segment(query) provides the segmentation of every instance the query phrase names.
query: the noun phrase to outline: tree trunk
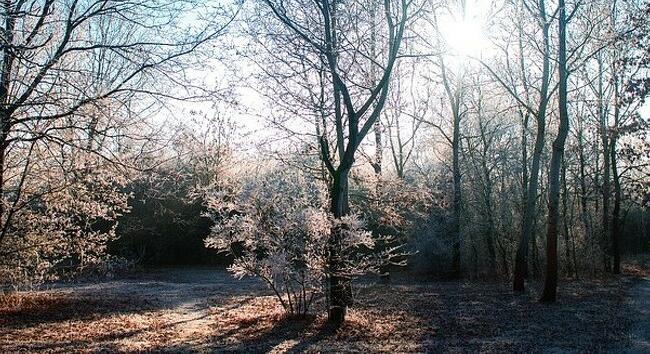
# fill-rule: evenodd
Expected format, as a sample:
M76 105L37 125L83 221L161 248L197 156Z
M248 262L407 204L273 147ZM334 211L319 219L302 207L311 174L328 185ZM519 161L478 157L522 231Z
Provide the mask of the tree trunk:
M525 201L525 209L522 221L522 230L519 241L515 261L513 283L513 291L522 293L525 289L525 277L527 274L527 258L530 235L534 232L534 221L537 211L537 195L539 184L539 177L541 157L545 143L545 117L548 104L548 96L550 69L549 20L547 22L544 7L544 1L540 0L540 15L542 22L543 44L544 56L543 61L542 84L540 92L540 101L536 116L537 124L537 128L527 191Z
M519 292L524 291L525 287L524 282L527 271L527 259L530 236L534 231L534 219L537 212L537 193L539 186L539 181L540 161L544 146L545 132L544 118L541 118L542 124L538 117L538 124L532 163L525 203L525 209L522 224L522 232L520 238L516 255L513 285L513 290Z
M344 322L348 305L350 304L351 286L349 278L343 273L342 244L343 230L337 229L332 231L329 242L329 249L328 266L330 270L329 289L329 321L336 325L340 325ZM349 214L349 206L348 181L349 169L338 170L334 176L331 188L331 211L336 218L340 218Z
M580 126L578 130L579 165L580 200L581 208L581 218L584 228L586 240L591 240L593 234L591 221L588 209L588 201L586 177L585 166L586 165L584 153L584 142L582 120L580 120ZM577 275L577 263L576 265L576 277ZM574 258L575 256L575 250L574 252Z
M602 197L603 202L602 213L602 223L601 246L603 254L603 267L606 272L610 271L610 260L609 256L610 252L610 213L609 209L610 205L610 195L611 191L610 180L610 154L607 121L607 115L604 108L603 96L602 60L599 54L598 60L599 70L598 82L599 126L602 141L603 167L603 174Z
M2 248L2 243L5 237L7 228L5 224L9 220L5 221L4 193L5 195L4 184L5 161L6 155L6 141L5 134L0 131L0 251Z
M620 180L617 169L616 153L615 144L616 140L613 137L611 145L611 163L614 186L614 201L611 230L612 250L613 263L612 272L615 274L620 274L620 243L621 235L620 231L621 225L620 216L621 194L621 189Z
M614 135L611 137L610 150L610 157L614 187L614 204L611 228L611 243L613 262L612 272L615 274L620 274L620 241L621 237L620 230L621 224L620 219L621 191L620 178L617 167L616 145L618 136ZM615 127L619 126L620 113L619 102L619 91L618 78L615 77L614 87L615 93L614 121Z
M7 226L4 221L5 217L4 192L4 176L8 134L10 130L11 112L8 107L10 103L10 88L15 51L12 47L14 38L15 24L16 20L11 1L3 1L2 5L4 16L4 21L1 28L4 45L0 47L2 53L0 57L0 158L0 230L2 230L0 236L0 248L6 233Z
M447 69L443 57L440 56L441 71L442 81L451 107L453 122L453 129L451 142L452 148L452 163L453 185L453 199L452 206L453 210L452 223L452 272L455 277L459 277L461 273L461 257L462 239L460 229L461 209L462 203L460 157L460 133L461 111L460 113L462 94L462 87L460 82L452 89L450 81L447 75Z
M453 234L455 237L453 249L453 272L456 277L460 276L461 272L461 254L462 236L460 230L461 206L462 200L461 187L460 154L460 114L456 108L454 111L454 126L452 146L453 182L454 193L453 198Z
M573 275L573 266L571 257L570 236L568 214L568 190L566 178L566 166L563 162L561 172L562 198L562 217L563 233L565 252L565 261L567 266L566 273L569 277Z
M568 74L566 60L566 10L564 0L559 0L559 16L558 20L559 28L559 46L558 55L559 77L559 124L557 137L554 141L550 165L549 178L548 225L547 234L546 271L544 289L540 301L543 302L556 302L556 297L558 272L557 239L559 215L560 180L560 171L563 160L565 143L569 128L567 94L567 84Z

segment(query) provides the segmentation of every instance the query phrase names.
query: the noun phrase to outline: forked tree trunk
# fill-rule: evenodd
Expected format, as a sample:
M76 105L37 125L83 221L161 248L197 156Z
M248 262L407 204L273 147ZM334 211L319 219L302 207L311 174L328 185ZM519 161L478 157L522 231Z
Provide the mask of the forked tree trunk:
M549 174L548 226L547 230L546 271L544 289L540 301L543 302L556 302L558 272L557 240L559 217L560 181L560 171L563 161L564 149L569 127L568 115L567 90L567 83L568 75L566 59L566 10L564 0L559 0L559 16L558 20L559 28L559 46L558 55L559 77L559 121L558 133L553 145Z

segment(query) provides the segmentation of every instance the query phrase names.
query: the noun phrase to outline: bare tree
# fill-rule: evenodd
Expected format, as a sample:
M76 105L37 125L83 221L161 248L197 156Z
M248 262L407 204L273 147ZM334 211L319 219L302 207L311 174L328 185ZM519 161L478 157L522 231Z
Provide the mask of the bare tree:
M278 47L297 44L299 50L315 60L309 63L308 72L320 78L321 91L331 110L321 112L326 124L332 122L334 135L332 143L329 131L321 130L318 139L320 156L329 176L330 212L338 219L350 214L349 199L349 175L355 161L355 155L362 141L379 119L388 95L389 83L400 49L407 23L411 17L413 2L405 0L395 1L385 0L382 7L383 21L381 33L386 44L386 59L382 64L368 54L370 49L366 47L368 37L366 16L371 16L368 2L352 2L344 4L338 1L265 0L264 4L284 30L282 42L274 42ZM341 271L346 260L342 258L341 250L345 240L345 230L335 230L330 234L328 263L329 275L329 319L336 324L343 323L350 301L350 280ZM369 68L367 63L378 72L376 84L370 87L359 85L355 78ZM364 58L364 65L355 65L355 57Z
M566 38L566 28L569 21L567 17L566 9L564 0L559 0L559 16L558 20L559 34L558 64L559 68L559 124L557 136L553 143L553 147L549 175L549 190L547 244L546 261L547 265L546 269L544 290L540 301L545 302L554 302L556 298L558 270L557 243L557 239L559 220L560 174L564 152L565 144L569 128L568 105L568 80Z
M545 0L540 0L535 4L525 0L520 3L521 8L516 12L520 16L527 13L533 18L540 33L540 42L532 45L540 52L541 70L541 76L535 81L537 85L534 89L539 92L536 103L534 100L531 75L527 69L527 57L524 39L528 36L523 25L523 16L517 22L518 67L521 71L521 81L522 91L520 92L515 81L511 83L500 75L488 63L481 61L482 64L521 107L522 124L522 182L524 189L524 208L520 238L518 242L514 268L513 290L519 292L524 290L527 271L527 257L530 237L534 232L535 216L537 212L537 200L542 153L544 149L547 111L552 92L551 87L550 20L546 10ZM537 125L531 166L528 174L527 140L526 138L529 116L535 117ZM509 73L505 77L512 75L512 71L508 69ZM507 67L510 68L509 61Z
M44 202L49 195L84 187L78 183L91 176L94 165L88 161L75 165L76 155L92 154L100 161L124 164L118 156L124 153L129 136L131 145L138 145L146 128L140 118L150 114L159 97L171 97L172 85L181 80L188 65L180 60L220 34L234 12L208 4L198 5L183 1L49 0L3 0L0 6L2 20L0 31L0 205L0 248L5 248L8 235L12 234L12 243L29 238L28 233L21 239L15 217L25 210L40 210L34 206ZM64 175L52 176L53 180L37 189L33 184L41 182L35 168L35 158L41 163L49 162L52 170L67 171ZM197 28L183 27L182 16L191 13L196 15ZM193 12L203 10L215 17L208 20Z

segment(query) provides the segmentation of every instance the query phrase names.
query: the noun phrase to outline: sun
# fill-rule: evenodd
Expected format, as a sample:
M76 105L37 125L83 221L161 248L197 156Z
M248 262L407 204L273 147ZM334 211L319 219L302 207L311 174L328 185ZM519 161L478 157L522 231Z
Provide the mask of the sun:
M466 57L473 57L480 56L486 50L488 42L482 25L477 21L462 19L455 19L451 18L442 19L439 24L439 30L443 41L449 53Z

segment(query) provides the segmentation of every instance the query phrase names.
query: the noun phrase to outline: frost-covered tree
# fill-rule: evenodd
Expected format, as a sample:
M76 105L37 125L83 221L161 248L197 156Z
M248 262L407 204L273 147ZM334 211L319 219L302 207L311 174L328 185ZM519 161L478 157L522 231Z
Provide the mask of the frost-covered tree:
M125 208L125 195L120 192L125 176L124 168L147 152L146 143L151 137L145 118L157 109L161 97L186 97L206 92L188 84L182 92L173 92L174 84L181 82L191 62L182 60L202 45L221 34L232 13L228 7L209 2L182 1L56 0L3 0L0 4L0 253L0 283L12 283L21 278L40 278L45 270L73 256L78 259L67 263L82 264L112 237L112 222ZM186 25L186 16L192 17L192 25Z
M206 246L231 255L235 259L229 270L237 277L254 276L263 280L274 293L289 315L303 315L307 313L316 298L326 290L325 286L331 276L344 276L350 279L369 272L378 272L381 266L403 256L400 245L375 249L378 243L391 244L392 236L378 237L365 229L365 224L358 215L351 214L344 217L335 217L328 209L329 194L325 184L297 170L277 169L244 180L241 184L232 182L216 186L208 198L209 216L215 224L209 237L205 239ZM329 266L328 258L331 251L328 240L333 229L344 233L340 249L344 260L340 267L333 269Z

